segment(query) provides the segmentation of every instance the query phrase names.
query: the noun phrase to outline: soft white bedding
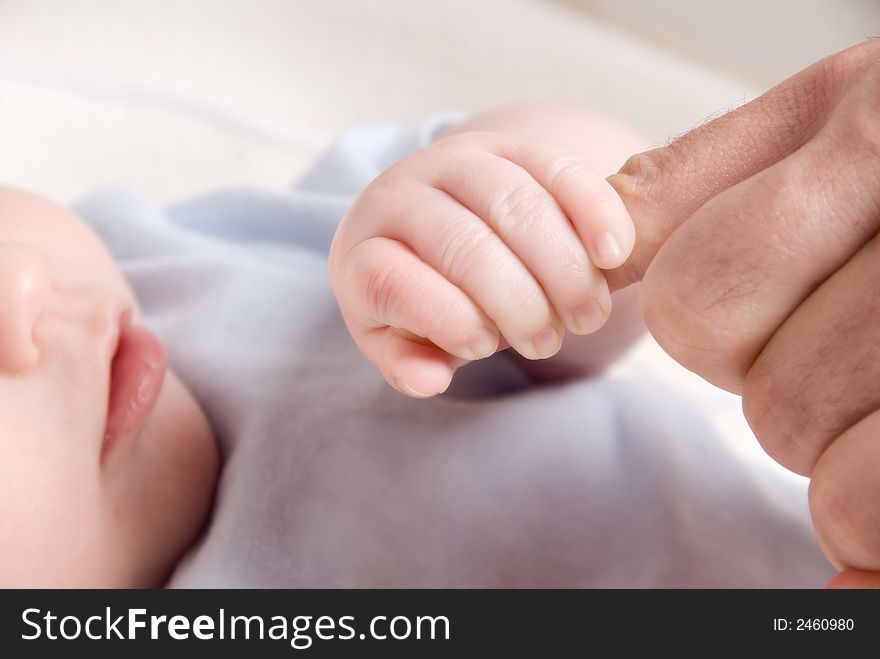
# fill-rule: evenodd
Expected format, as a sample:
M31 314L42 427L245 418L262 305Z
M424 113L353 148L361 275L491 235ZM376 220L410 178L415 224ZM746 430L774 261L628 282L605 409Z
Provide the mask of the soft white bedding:
M586 103L630 120L656 143L755 93L758 89L560 4L522 0L428 2L399 0L348 1L188 0L181 2L73 0L69 2L0 0L0 180L22 184L66 201L109 181L124 182L163 202L224 184L253 183L275 186L287 184L333 134L353 123L418 118L449 109L468 110L526 100L558 100Z

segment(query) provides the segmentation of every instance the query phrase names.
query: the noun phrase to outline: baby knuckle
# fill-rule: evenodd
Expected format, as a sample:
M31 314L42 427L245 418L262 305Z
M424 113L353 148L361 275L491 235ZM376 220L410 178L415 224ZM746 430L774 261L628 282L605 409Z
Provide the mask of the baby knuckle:
M471 228L452 227L440 237L441 248L439 258L440 271L452 282L456 284L464 282L472 268L478 264L486 261L490 247L491 231L483 225Z
M342 292L342 285L344 265L346 258L343 252L341 233L338 231L331 244L328 256L328 277L329 283L335 295L339 298Z
M555 279L562 287L582 290L586 296L596 288L605 285L606 280L601 271L594 270L588 256L581 245L578 243L571 246L567 245L563 246L556 255L557 264L554 269Z
M439 295L431 302L431 318L429 322L428 330L440 333L446 336L464 337L463 341L469 341L480 327L480 321L466 301L460 296L453 293Z
M549 178L551 190L557 191L570 185L577 185L582 186L585 180L590 180L598 177L594 170L587 165L584 161L579 158L571 156L564 156L556 159L552 165Z
M525 184L518 184L501 191L493 197L488 208L489 222L502 237L509 237L519 231L529 231L539 220L545 210L547 200L536 187Z
M400 305L408 280L406 273L406 265L402 257L385 261L373 267L369 272L365 280L364 287L367 305L380 319L388 319Z
M523 285L511 291L509 301L508 313L511 320L519 325L528 326L525 333L534 333L544 328L552 319L552 308L543 291L536 285Z
M482 150L495 151L502 140L502 134L479 130L468 130L455 133L442 137L431 144L428 148L452 154L459 153L463 150Z

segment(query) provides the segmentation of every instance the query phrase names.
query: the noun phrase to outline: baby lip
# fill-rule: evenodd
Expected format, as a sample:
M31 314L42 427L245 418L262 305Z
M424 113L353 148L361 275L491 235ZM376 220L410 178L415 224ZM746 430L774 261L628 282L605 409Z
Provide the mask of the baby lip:
M160 341L153 333L143 326L135 326L130 321L130 317L125 317L121 323L117 349L110 366L106 423L101 450L102 460L118 443L130 440L139 433L152 412L161 390L166 370L166 356Z

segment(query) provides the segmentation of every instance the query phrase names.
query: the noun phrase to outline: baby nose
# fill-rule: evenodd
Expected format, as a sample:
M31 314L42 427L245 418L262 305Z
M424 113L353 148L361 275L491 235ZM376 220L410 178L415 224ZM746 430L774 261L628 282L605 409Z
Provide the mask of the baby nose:
M45 255L35 246L13 243L2 243L0 247L0 373L22 373L34 367L39 361L40 355L33 336L35 322L45 307L51 286Z

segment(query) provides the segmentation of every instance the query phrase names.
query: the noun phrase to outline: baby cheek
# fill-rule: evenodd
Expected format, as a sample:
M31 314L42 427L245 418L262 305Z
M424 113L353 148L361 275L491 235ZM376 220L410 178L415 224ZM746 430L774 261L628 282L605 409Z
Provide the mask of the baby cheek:
M115 545L125 549L119 554L127 563L120 571L127 583L144 586L162 585L178 559L194 540L202 529L211 507L217 478L219 459L215 440L206 419L192 397L173 374L169 372L155 407L141 433L130 446L123 446L107 460L104 473L107 521L115 537Z
M100 573L103 528L101 493L96 468L84 469L73 453L57 450L56 443L38 435L16 435L17 441L12 445L6 442L9 416L5 418L1 431L4 457L0 471L0 537L4 538L0 563L0 587L53 587L103 584Z

